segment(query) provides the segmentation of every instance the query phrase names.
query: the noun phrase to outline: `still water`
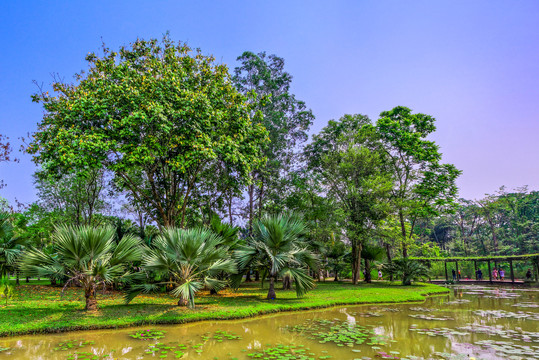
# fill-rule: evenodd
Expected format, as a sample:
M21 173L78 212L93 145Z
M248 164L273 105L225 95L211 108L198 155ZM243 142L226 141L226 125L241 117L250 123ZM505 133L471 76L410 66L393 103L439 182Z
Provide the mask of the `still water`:
M344 359L477 359L539 359L539 289L528 289L469 286L454 286L448 295L430 297L424 303L412 304L365 306L348 306L314 311L287 313L237 321L205 322L181 325L79 332L0 339L0 349L10 348L0 353L0 359L96 359L197 359L201 360L296 359Z

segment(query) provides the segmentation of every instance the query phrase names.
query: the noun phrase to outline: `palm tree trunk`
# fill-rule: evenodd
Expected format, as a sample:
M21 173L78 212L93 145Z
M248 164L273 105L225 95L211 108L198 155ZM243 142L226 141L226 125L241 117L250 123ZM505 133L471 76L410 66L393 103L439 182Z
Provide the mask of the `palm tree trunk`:
M365 282L367 283L371 283L372 281L371 275L370 260L366 259L365 260Z
M283 290L290 290L291 288L291 280L289 275L285 275L283 278Z
M187 306L189 302L188 300L181 297L180 297L178 301L178 306Z
M274 276L270 276L270 283L268 292L267 297L268 300L272 300L276 299L276 295L274 285L275 280Z
M96 292L94 288L90 285L89 285L85 287L85 295L86 305L85 310L89 311L93 311L97 310L97 305Z

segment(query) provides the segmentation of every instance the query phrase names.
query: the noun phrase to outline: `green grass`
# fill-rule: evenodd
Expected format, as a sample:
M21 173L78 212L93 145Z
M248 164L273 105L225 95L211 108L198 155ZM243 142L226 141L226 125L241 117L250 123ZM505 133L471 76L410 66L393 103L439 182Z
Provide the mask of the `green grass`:
M6 307L2 302L0 306L0 336L107 328L115 328L151 324L168 324L220 319L234 319L278 312L320 308L346 304L387 303L415 301L423 301L426 295L444 293L449 291L442 287L430 284L418 284L406 287L395 284L381 283L353 285L349 283L319 282L315 289L302 298L296 299L294 291L277 291L277 300L271 301L265 300L267 290L260 289L258 284L251 283L243 286L236 292L229 290L222 291L217 295L211 295L207 292L202 292L196 299L196 310L176 306L177 300L167 294L143 295L138 297L129 305L124 305L121 293L98 294L99 311L95 312L84 312L83 295L80 288L68 288L62 296L61 288L22 282L20 286L16 287L14 296Z

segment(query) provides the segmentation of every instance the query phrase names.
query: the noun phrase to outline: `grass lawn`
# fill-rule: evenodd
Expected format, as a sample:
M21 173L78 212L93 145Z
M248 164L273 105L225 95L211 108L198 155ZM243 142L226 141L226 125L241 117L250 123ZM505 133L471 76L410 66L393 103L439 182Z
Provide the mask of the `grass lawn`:
M143 295L138 297L129 305L123 305L122 293L99 294L98 299L99 310L95 312L84 312L83 291L77 288L67 289L62 296L61 288L52 287L32 281L28 284L23 282L15 288L15 294L6 307L3 302L0 306L0 336L35 333L55 332L75 330L124 327L137 325L182 323L203 320L242 318L282 311L288 311L327 307L337 305L371 303L386 303L424 300L426 295L448 292L445 288L430 284L418 284L406 287L385 282L380 283L353 285L349 283L319 282L314 290L301 299L295 298L295 291L277 291L277 300L269 301L265 299L267 291L260 289L260 285L255 283L244 284L237 292L228 289L215 296L203 291L195 300L196 309L192 310L176 306L177 300L167 294Z

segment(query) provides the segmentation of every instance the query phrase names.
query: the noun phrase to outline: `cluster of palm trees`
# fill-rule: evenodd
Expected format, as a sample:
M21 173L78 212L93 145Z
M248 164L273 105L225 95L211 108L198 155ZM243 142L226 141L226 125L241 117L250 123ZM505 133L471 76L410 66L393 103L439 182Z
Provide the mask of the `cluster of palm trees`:
M24 276L49 278L64 283L64 288L72 285L81 287L84 291L86 310L93 310L97 308L96 292L101 288L121 284L126 291L125 299L128 303L139 294L167 290L179 299L178 304L194 308L196 292L206 288L215 293L228 286L237 288L246 272L254 270L269 280L268 299L276 299L275 282L279 277L294 283L297 296L301 296L314 287L314 282L308 271L318 266L318 259L303 240L307 230L302 220L293 214L282 214L262 218L254 224L252 236L239 240L237 229L215 220L211 227L190 229L172 228L165 229L147 246L137 236L126 234L119 239L114 227L58 226L52 237L52 251L30 248L24 250L4 251L0 248L0 270L3 263L19 272Z

